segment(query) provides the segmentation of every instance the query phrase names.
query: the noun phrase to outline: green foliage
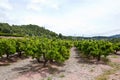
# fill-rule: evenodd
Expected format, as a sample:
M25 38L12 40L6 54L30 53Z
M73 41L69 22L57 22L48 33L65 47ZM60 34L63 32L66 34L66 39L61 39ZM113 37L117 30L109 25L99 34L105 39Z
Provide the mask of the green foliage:
M0 54L2 58L2 55L6 54L8 59L9 55L14 54L16 51L16 45L15 40L11 39L0 39L0 48L1 46L0 50Z
M75 46L78 47L79 50L83 53L84 53L85 56L89 58L91 57L96 58L97 58L98 62L101 58L101 56L107 57L112 51L113 53L113 44L112 43L108 41L101 40L97 41L99 40L80 40L82 41L77 41L75 42Z
M26 40L22 39L16 39L16 50L17 52L21 52L24 51L26 46L25 46L26 44Z
M0 54L1 58L4 54L8 55L6 56L9 57L9 55L15 54L17 52L20 57L21 57L23 51L24 53L24 55L30 57L34 58L32 59L36 58L39 62L41 59L45 62L44 63L45 66L47 62L51 62L52 61L60 63L62 63L66 60L69 59L70 53L69 51L72 45L71 45L70 41L55 39L42 38L33 37L31 38L14 39L0 39Z
M115 51L116 54L118 50L119 52L120 50L120 42L116 43L114 43L113 47Z
M26 42L25 46L26 44L26 48L24 49L26 57L27 56L32 56L30 57L35 58L39 61L42 59L44 61L44 65L46 65L47 62L53 61L57 62L62 63L66 60L69 59L70 54L69 52L69 48L70 50L71 46L69 42L69 41L54 39L40 38L34 38L36 37L32 38L26 39L25 43Z
M113 43L119 43L120 42L120 38L115 38L108 40Z
M16 43L16 51L19 55L20 58L22 55L22 51L23 53L26 49L26 44L27 46L26 39L15 39Z
M119 50L120 52L120 38L114 38L110 40L109 41L113 43L113 46L114 52L116 55Z

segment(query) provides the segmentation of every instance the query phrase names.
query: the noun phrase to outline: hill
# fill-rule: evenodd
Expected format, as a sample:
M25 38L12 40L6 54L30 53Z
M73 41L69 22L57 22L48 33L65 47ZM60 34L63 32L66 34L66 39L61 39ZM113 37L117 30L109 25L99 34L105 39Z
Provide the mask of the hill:
M56 33L44 28L45 27L41 27L37 25L31 25L33 24L25 25L10 25L7 23L0 23L0 35L3 36L41 36L52 37L56 37L59 35L57 34Z
M120 34L115 34L117 35L109 36L112 38L120 38Z

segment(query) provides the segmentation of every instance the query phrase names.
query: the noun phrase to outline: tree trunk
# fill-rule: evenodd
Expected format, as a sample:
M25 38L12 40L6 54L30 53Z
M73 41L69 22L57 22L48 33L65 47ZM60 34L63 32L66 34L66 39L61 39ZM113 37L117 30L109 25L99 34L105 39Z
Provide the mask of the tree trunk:
M40 59L38 58L36 58L37 62L40 63Z
M100 52L97 59L98 62L99 60L100 62L101 58Z
M3 58L3 55L0 55L1 58Z
M117 50L116 51L115 49L114 54L117 54Z
M46 58L45 53L43 53L43 57L44 61L43 67L46 67L46 65L48 61Z
M43 67L46 67L46 65L48 61L49 60L45 60L44 63Z
M20 52L18 52L18 56L21 58L22 57L22 53Z
M6 56L8 60L9 58L9 53L6 53Z
M50 62L51 63L55 62L51 59Z

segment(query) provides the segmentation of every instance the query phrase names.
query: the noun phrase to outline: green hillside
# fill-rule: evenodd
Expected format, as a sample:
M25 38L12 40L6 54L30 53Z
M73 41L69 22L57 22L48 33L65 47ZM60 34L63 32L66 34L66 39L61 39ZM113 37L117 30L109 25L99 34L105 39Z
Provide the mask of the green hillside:
M56 33L44 28L45 27L41 27L37 25L31 25L33 24L25 25L12 25L12 26L7 23L0 23L0 35L3 36L40 36L53 37L57 37L58 35Z

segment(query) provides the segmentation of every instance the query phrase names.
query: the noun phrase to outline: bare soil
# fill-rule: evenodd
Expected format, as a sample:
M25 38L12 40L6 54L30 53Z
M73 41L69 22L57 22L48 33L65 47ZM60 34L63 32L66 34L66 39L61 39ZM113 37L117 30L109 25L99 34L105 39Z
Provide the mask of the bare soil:
M0 36L0 38L4 38L9 39L10 38L14 39L18 38L22 39L24 37L20 37L8 36Z
M118 68L119 66L119 69L116 70L116 72L108 76L108 80L120 80L120 56L120 52L118 52L118 55L116 55L110 56L110 58L111 62L119 64Z

